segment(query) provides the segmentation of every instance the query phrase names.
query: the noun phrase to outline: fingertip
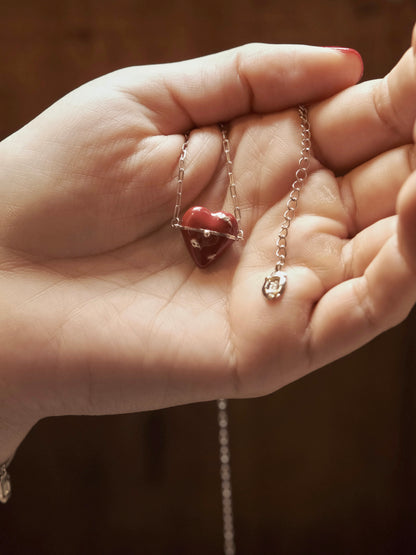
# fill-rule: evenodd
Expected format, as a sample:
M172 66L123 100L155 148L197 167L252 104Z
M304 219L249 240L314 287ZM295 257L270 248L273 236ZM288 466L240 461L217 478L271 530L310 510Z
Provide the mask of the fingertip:
M219 121L227 121L251 113L269 113L287 109L300 104L311 104L331 96L357 83L361 77L363 68L362 57L353 49L333 49L302 45L281 45L250 43L230 50L194 60L190 60L166 66L161 88L155 96L155 83L144 88L142 79L139 99L141 103L151 108L152 113L162 114L158 118L157 127L166 135L178 129L209 125Z
M345 56L348 56L351 61L357 68L357 75L360 75L356 80L356 82L360 81L364 73L364 64L363 59L360 53L356 50L352 48L346 47L328 46L324 48L328 48Z
M344 89L356 84L363 75L363 61L361 55L355 50L349 48L335 47L325 47L302 45L275 45L257 44L242 46L239 68L240 79L244 74L246 83L251 83L252 99L252 108L258 112L269 112L299 104L309 104L334 95Z
M416 56L416 22L413 27L412 38L412 46L414 55Z

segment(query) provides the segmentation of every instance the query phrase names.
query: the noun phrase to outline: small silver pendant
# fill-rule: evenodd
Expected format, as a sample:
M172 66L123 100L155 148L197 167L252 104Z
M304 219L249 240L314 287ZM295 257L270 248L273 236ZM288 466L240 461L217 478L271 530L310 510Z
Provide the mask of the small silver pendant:
M263 286L262 291L265 297L269 300L273 300L281 296L284 290L286 284L287 278L287 273L280 271L273 271L270 275L266 277Z

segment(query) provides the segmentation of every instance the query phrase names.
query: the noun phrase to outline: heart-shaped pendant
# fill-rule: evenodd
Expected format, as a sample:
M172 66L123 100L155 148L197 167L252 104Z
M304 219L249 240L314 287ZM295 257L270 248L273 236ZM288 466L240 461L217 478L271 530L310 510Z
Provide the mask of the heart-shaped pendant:
M227 249L233 241L238 240L238 224L235 217L231 214L224 212L219 212L213 213L209 209L202 207L191 207L184 215L180 227L185 243L194 261L199 268L204 268L217 259L219 255Z

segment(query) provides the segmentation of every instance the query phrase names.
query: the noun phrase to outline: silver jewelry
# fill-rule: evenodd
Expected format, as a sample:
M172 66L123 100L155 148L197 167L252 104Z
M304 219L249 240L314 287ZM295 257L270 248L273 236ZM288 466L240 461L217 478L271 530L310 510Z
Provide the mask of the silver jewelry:
M220 127L229 183L229 190L234 209L234 215L223 212L213 213L202 207L192 207L180 218L185 170L185 161L188 150L190 133L186 133L179 160L176 200L173 217L171 223L172 228L181 231L189 251L196 264L203 268L216 259L230 242L242 240L244 236L241 227L241 214L233 172L233 165L230 153L230 145L225 126L220 123ZM311 156L311 133L307 108L301 104L298 108L301 125L301 148L298 166L290 192L276 244L277 263L273 272L265 278L262 291L267 299L272 300L282 296L287 280L287 274L282 271L287 258L287 236L290 225L295 215L301 188L307 179ZM235 555L236 551L233 512L228 416L226 399L217 400L219 435L220 471L222 506L224 555ZM222 226L223 221L228 226L228 230Z
M13 457L11 457L5 462L0 465L0 502L4 504L8 501L11 495L11 481L10 476L7 471L7 469Z
M310 165L311 153L311 131L307 108L302 105L298 107L298 111L301 121L301 147L299 163L295 176L295 180L292 184L290 193L280 230L276 243L276 255L278 260L274 270L270 275L266 277L263 286L262 291L265 297L270 300L279 298L283 293L287 280L287 274L281 270L286 263L287 249L287 240L288 230L295 214L302 185L304 184L308 176L308 170Z
M221 399L217 401L218 416L219 438L220 472L222 505L223 531L223 539L224 555L236 555L233 515L232 491L231 482L231 468L230 457L229 434L229 428L227 408L227 400Z
M287 234L297 206L301 188L308 176L311 154L311 132L307 108L302 105L297 108L301 121L301 147L299 163L295 176L295 180L292 185L282 223L276 244L277 248L276 253L278 260L274 271L266 277L262 290L266 298L271 300L280 297L283 292L287 279L287 274L281 270L286 261L287 251ZM233 512L229 434L229 426L227 410L227 400L221 399L217 401L220 451L220 468L222 503L224 555L235 555L236 551ZM231 163L227 155L227 161L229 169L230 189L233 182ZM234 198L234 206L240 211ZM228 141L223 130L223 139ZM223 150L227 153L225 145Z
M177 184L176 202L171 223L172 228L181 231L185 243L193 259L197 266L204 268L213 262L234 241L239 241L243 239L243 231L240 226L241 222L241 211L239 205L236 186L232 169L233 165L230 152L230 144L225 125L219 124L222 135L222 143L225 156L229 184L228 186L233 205L233 214L221 211L214 213L205 207L195 206L188 209L184 215L180 218L185 170L185 160L187 155L190 136L187 132L180 154Z

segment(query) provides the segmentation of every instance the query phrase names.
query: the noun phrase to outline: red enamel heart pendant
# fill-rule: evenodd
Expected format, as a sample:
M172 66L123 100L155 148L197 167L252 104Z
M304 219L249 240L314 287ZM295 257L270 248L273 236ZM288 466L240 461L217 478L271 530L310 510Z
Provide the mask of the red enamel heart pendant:
M186 246L197 266L204 268L213 262L230 246L232 242L238 239L238 224L235 217L231 214L224 212L218 212L214 213L203 207L191 207L184 215L181 222L180 227Z

